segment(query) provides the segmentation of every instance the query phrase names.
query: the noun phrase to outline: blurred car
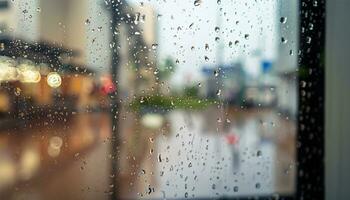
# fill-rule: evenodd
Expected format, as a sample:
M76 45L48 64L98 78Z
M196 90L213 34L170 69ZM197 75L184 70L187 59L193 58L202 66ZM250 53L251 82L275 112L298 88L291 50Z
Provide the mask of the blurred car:
M246 87L244 92L245 106L250 107L271 107L276 106L277 102L277 95L275 91L277 87L269 85L265 85L261 86L262 85L259 86L250 86Z

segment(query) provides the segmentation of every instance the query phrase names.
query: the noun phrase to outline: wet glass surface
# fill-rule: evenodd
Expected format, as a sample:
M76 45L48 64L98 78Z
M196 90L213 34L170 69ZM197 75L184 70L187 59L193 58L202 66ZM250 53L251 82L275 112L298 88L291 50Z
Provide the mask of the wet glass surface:
M126 117L130 123L123 128L123 144L121 145L119 161L120 173L118 177L120 188L121 196L125 198L169 198L233 196L250 195L253 190L255 194L290 193L294 190L294 179L295 167L292 161L295 155L294 140L294 124L268 109L255 110L244 112L231 109L227 109L220 123L215 121L222 116L222 111L214 107L204 111L188 112L182 110L170 112L163 117L164 124L156 128L142 125L146 118L157 119L157 116L146 115L141 118L129 113ZM1 144L1 163L0 168L2 173L1 190L4 197L15 199L60 199L65 197L91 199L108 199L110 190L109 173L111 157L109 151L110 127L109 116L105 113L87 113L72 115L66 123L56 123L50 126L38 121L35 127L18 130L10 134L3 130L0 138Z
M165 199L247 197L294 195L296 188L296 138L298 93L297 85L299 71L297 67L298 45L298 2L273 0L197 1L120 1L108 0L102 1L86 0L66 1L44 0L29 0L25 2L12 1L0 11L0 199Z

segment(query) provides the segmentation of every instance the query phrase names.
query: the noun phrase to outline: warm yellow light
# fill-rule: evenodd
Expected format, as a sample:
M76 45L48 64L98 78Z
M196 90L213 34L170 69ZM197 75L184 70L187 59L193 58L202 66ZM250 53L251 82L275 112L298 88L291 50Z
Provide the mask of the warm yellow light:
M48 152L49 156L53 157L57 157L60 154L62 145L63 145L63 141L61 137L56 136L52 136L54 137L51 137L49 141Z
M21 74L22 75L21 82L28 83L36 83L40 82L41 78L41 76L39 72L34 70L24 70L26 71L22 71Z
M54 72L50 72L47 76L47 83L50 87L55 88L59 87L61 85L62 81L61 77L58 73Z
M18 77L17 69L15 67L11 67L4 65L1 63L0 64L0 81L3 81L16 80Z
M17 80L18 78L18 73L16 68L15 67L16 64L14 60L10 58L4 56L0 56L0 82L3 81Z
M18 65L18 71L20 79L21 82L26 83L36 83L40 82L41 79L41 75L39 71L37 70L36 69L34 65L26 63L25 63Z

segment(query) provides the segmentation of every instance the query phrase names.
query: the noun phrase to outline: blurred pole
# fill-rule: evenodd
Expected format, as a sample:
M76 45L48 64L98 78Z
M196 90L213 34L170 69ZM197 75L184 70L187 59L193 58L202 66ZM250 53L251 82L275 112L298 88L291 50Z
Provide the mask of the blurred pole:
M116 90L110 95L111 113L111 123L112 127L111 138L111 182L110 184L111 188L111 194L110 198L113 200L118 199L117 190L119 190L118 179L118 173L119 167L118 162L119 142L120 138L118 137L118 133L120 129L119 123L120 115L120 94L118 82L119 78L120 57L120 53L118 48L119 44L119 38L120 26L122 19L122 10L125 5L123 0L117 1L112 0L107 3L109 3L108 7L111 13L112 41L113 46L112 51L111 75L113 84L117 85L116 86Z
M111 73L112 81L116 86L116 90L110 95L111 111L111 124L112 126L111 143L111 198L113 200L118 199L117 190L121 190L118 184L118 172L119 168L118 161L119 160L118 156L120 144L120 139L118 136L118 132L120 132L120 116L121 112L120 93L120 88L118 87L120 62L121 58L119 50L120 42L119 43L120 31L120 27L122 23L125 24L128 29L129 35L133 30L138 31L138 27L134 25L133 19L129 17L132 12L129 8L128 12L128 5L125 0L110 0L105 2L107 7L111 13L112 41L111 41L113 46L112 51L112 60ZM136 56L140 53L145 45L144 39L140 35L140 37L135 38L135 47L141 47L141 49L135 48L136 52L130 51L129 49L130 57L135 56L135 63L140 67L139 59ZM137 82L139 77L136 78Z

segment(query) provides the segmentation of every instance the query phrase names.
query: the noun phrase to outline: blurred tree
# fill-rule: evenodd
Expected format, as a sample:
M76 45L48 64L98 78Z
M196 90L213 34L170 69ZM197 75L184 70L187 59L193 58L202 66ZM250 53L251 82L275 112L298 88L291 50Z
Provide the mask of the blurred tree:
M199 91L198 87L194 86L188 86L184 88L184 93L185 97L198 97L199 95Z
M174 59L170 57L168 57L160 64L158 70L160 71L157 74L158 79L161 81L165 81L170 79L171 75L175 72L176 68L176 65Z

